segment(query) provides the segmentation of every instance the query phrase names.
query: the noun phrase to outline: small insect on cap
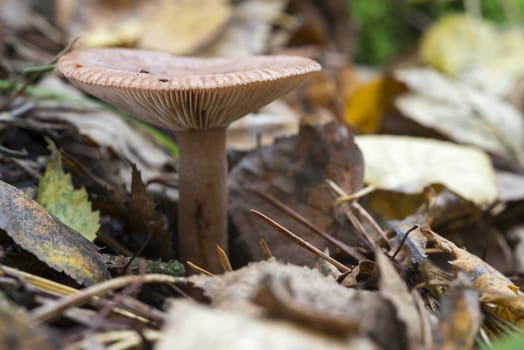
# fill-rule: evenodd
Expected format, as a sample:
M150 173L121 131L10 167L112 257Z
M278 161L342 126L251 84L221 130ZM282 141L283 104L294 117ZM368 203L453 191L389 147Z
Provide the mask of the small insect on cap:
M179 57L162 52L128 49L104 48L73 51L61 57L58 63L59 70L79 88L150 123L177 131L226 127L235 120L265 105L293 89L321 68L318 63L308 58L292 56L257 56L237 58L201 58Z

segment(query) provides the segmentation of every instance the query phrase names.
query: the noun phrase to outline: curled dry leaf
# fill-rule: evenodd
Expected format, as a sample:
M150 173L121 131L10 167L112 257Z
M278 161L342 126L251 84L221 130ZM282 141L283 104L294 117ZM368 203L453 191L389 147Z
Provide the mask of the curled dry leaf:
M407 193L420 193L427 186L434 184L440 184L445 186L450 190L468 200L480 205L490 204L496 199L497 194L494 171L489 158L485 153L472 147L460 146L448 142L412 137L390 136L358 136L355 141L363 153L365 168L365 182L378 188L393 191Z
M347 235L347 229L333 218L334 201L326 182L327 178L333 180L348 193L352 193L362 187L362 160L360 152L356 146L350 133L344 126L332 123L320 126L302 125L298 136L282 139L270 148L263 148L245 157L232 171L229 177L230 197L230 205L229 212L238 233L238 237L234 244L238 247L237 251L245 253L244 259L249 261L263 259L258 243L260 237L265 240L276 257L285 259L298 264L313 264L316 257L306 253L298 245L290 245L287 240L249 212L251 208L259 210L293 232L300 232L302 237L320 249L327 246L326 242L294 220L255 194L254 190L271 195L305 217L322 230L334 236L341 234Z
M236 350L252 349L257 350L282 350L287 349L320 350L330 349L339 350L347 349L366 350L378 349L370 341L360 337L351 341L338 338L334 338L280 321L273 321L255 318L243 314L230 311L214 309L186 301L178 301L173 303L168 316L168 322L164 330L164 337L160 340L155 349L160 350L166 350L175 348L181 350L199 349Z
M95 245L48 213L44 208L30 198L22 191L0 180L0 228L6 232L16 243L55 270L62 272L71 277L81 284L90 285L104 280L110 277L106 267L99 254Z
M501 273L478 257L458 247L452 242L429 230L425 229L423 231L428 237L428 239L434 242L436 247L449 254L455 259L449 262L453 267L457 275L460 270L470 279L473 287L480 291L481 295L480 299L485 309L490 311L518 326L524 327L524 295L517 286Z

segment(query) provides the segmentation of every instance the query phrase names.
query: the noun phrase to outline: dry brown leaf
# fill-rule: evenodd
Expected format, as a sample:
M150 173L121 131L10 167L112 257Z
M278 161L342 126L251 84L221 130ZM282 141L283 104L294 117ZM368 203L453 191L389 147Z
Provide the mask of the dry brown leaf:
M0 228L6 232L16 243L55 270L62 272L71 277L81 284L91 285L109 278L109 273L99 254L95 245L48 213L44 208L30 198L22 191L0 180Z
M436 247L451 255L455 259L449 262L453 267L456 274L462 270L471 281L473 287L480 291L481 295L480 299L484 307L504 319L520 327L524 327L524 295L517 286L501 273L478 257L458 247L452 242L429 230L426 229L422 231L427 235L429 239L435 243Z
M40 327L30 325L30 321L28 315L21 309L9 302L4 295L0 292L0 349L25 350L47 350L56 349L57 347L43 331Z
M436 345L435 349L446 350L468 350L472 348L481 324L482 317L479 302L479 296L478 292L472 289L470 281L462 273L453 283L447 294L442 297L439 318L439 323L435 341Z
M380 251L376 251L376 260L380 275L379 284L380 291L384 298L390 301L394 305L398 319L404 326L404 330L406 337L407 344L405 344L406 348L411 350L423 348L423 334L421 316L417 310L415 299L408 289L405 283L395 269L387 256Z
M292 231L297 233L320 249L324 249L327 245L325 241L270 204L254 193L252 189L271 195L302 215L322 230L334 236L342 234L348 236L347 229L333 217L334 201L325 179L332 179L348 193L352 193L362 187L362 166L360 153L353 142L352 134L343 126L332 123L321 126L302 126L298 136L280 140L272 148L263 148L245 157L232 171L229 177L230 197L230 205L229 212L238 233L238 238L233 243L238 247L237 251L245 253L244 259L248 261L264 259L257 242L263 237L275 256L299 264L313 264L317 258L296 245L290 245L287 240L248 211L252 208L259 210Z

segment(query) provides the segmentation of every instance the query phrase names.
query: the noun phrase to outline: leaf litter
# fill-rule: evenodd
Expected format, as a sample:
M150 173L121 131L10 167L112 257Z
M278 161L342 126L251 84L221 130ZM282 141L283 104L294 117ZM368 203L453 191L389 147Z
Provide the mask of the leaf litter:
M0 325L0 343L21 348L114 349L153 348L374 349L506 349L496 340L507 333L519 334L523 325L522 284L522 199L522 112L518 103L517 79L522 73L521 29L505 30L472 16L452 16L435 22L424 37L417 60L425 62L424 68L404 57L383 72L364 70L349 62L356 33L349 34L354 24L340 1L311 1L173 2L160 0L147 3L128 1L93 2L83 7L76 1L57 1L53 12L44 6L6 1L0 19L5 40L0 47L0 167ZM289 53L310 56L323 63L324 70L292 94L255 114L230 132L228 157L230 161L230 255L219 249L224 274L200 275L177 261L175 209L178 203L176 145L169 132L135 122L133 118L85 96L50 72L53 58L77 32L85 34L81 45L113 45L157 48L183 54L234 56L256 53ZM46 147L48 138L57 146L51 152ZM85 220L89 230L73 224ZM51 207L65 208L65 216ZM355 133L379 134L353 137ZM45 208L32 200L39 197Z

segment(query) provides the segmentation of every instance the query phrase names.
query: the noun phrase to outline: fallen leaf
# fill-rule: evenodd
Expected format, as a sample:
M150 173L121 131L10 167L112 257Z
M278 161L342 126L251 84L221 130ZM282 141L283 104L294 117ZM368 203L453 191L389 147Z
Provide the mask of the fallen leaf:
M396 310L396 314L399 320L404 326L405 337L400 337L407 340L406 349L423 349L423 336L421 316L417 310L416 303L413 296L409 291L405 283L395 269L389 259L385 254L378 250L376 253L376 260L380 275L379 284L379 288L381 295L392 303Z
M442 184L455 193L480 205L489 204L496 200L497 194L494 171L488 156L481 151L470 147L456 145L448 142L419 138L395 136L370 136L356 136L356 142L363 154L365 169L365 182L378 188L405 193L419 193L427 186L433 184Z
M140 173L134 164L132 164L132 174L131 191L125 203L126 206L129 229L134 231L140 233L143 241L150 237L150 239L143 252L147 256L158 258L168 259L173 257L173 236L169 228L166 218L161 212L156 209L156 203L152 197L146 190L145 186L141 179Z
M227 147L233 149L245 151L251 150L261 146L268 146L274 143L276 139L286 136L290 136L298 133L300 117L282 101L277 100L266 106L261 108L257 113L252 113L240 119L233 122L227 129Z
M199 51L199 54L207 56L243 56L257 54L261 54L268 51L268 41L272 26L283 11L288 0L246 0L235 4L233 9L230 22L217 39L211 44ZM204 17L203 20L208 22L210 16ZM196 6L197 11L201 6ZM217 16L213 12L212 17Z
M324 249L328 245L325 240L304 227L257 195L253 190L271 195L299 213L325 232L334 236L349 236L343 222L338 222L334 215L334 201L325 179L332 179L348 193L352 193L362 187L362 166L360 153L353 142L350 132L342 125L332 123L321 126L302 125L298 136L279 140L273 147L260 149L245 157L241 161L229 174L230 201L229 212L238 234L237 238L232 243L239 249L234 249L245 254L240 258L250 261L263 259L258 243L261 237L265 240L276 257L299 264L314 264L317 258L296 245L292 245L278 233L252 214L249 209L253 208L261 211L292 231L300 232L301 236L320 249Z
M44 208L30 198L22 191L0 180L0 227L20 246L57 271L63 272L81 284L91 285L109 278L109 274L99 254L95 245L48 213Z
M440 304L439 323L435 341L435 348L443 350L467 350L472 349L475 343L476 337L481 325L482 318L479 301L479 295L477 291L473 289L469 280L463 275L459 275L458 279L453 282L447 293L443 296Z
M36 349L43 350L57 349L57 344L54 344L46 333L41 328L30 324L30 320L28 316L24 311L13 304L0 292L0 349L27 350L32 350Z
M453 269L456 276L461 270L472 282L472 286L480 292L480 300L483 306L484 310L495 313L500 317L520 327L524 327L524 295L514 283L497 270L478 257L458 247L452 242L442 237L429 229L422 230L430 241L434 242L437 248L451 255L454 260L449 262Z
M100 226L100 217L98 211L93 211L86 192L85 188L75 189L72 183L71 175L64 172L59 153L54 144L50 141L49 146L51 154L48 160L45 172L39 182L36 201L40 204L63 223L79 233L89 240L93 241Z
M222 31L230 19L233 11L230 2L223 0L161 0L144 12L143 29L139 36L138 47L166 51L180 55L193 53L200 48L208 46Z
M187 301L178 301L173 303L169 312L168 321L163 333L164 335L154 349L160 350L175 349L183 350L190 349L242 350L247 349L260 350L301 349L305 350L344 349L369 350L378 348L369 341L360 337L355 340L346 340L338 338L331 338L320 333L309 331L281 321L273 321L255 318L240 313L223 310L217 310Z
M500 29L488 21L463 14L451 14L443 17L434 23L423 35L420 52L422 57L426 62L447 73L480 88L498 95L506 95L511 89L515 83L517 78L524 73L524 31L518 27Z
M496 181L498 192L498 199L505 202L514 201L518 201L524 199L524 176L519 174L502 171L496 171Z
M378 131L381 125L383 116L394 109L394 99L406 90L403 86L388 76L380 75L356 87L354 91L346 98L344 116L344 122L359 132L364 133L373 133Z
M125 182L126 188L130 189L132 178L131 162L140 170L144 183L156 178L162 178L166 173L166 169L175 169L175 160L148 135L142 130L135 127L113 112L92 101L87 101L78 90L62 82L56 77L48 76L38 86L61 97L58 101L48 100L41 100L37 101L34 112L36 118L47 122L62 121L73 125L81 135L86 137L95 142L102 151L110 150L116 153L118 157L105 156L112 162L120 162L119 166L115 167L119 175ZM147 188L153 192L161 193L174 200L178 198L178 192L171 187L156 183Z
M276 317L287 320L316 329L320 328L335 334L348 331L340 329L341 325L358 325L361 334L369 334L374 339L392 344L392 348L402 348L401 328L396 320L395 311L391 304L375 291L358 290L342 287L333 277L325 276L319 271L302 266L281 263L273 258L269 260L252 263L240 269L220 275L213 276L195 275L188 278L195 287L202 289L205 295L210 298L213 307L259 316L269 313ZM268 291L267 279L274 282L285 281L286 291L271 289L276 300L264 299L264 293ZM285 307L280 307L275 302L286 303Z
M412 68L395 71L394 75L396 79L408 86L410 92L397 98L395 102L396 106L404 116L427 128L433 129L457 142L476 146L489 152L511 160L516 160L522 167L524 163L524 120L521 113L517 109L501 98L468 86L461 82L448 78L434 70L426 68Z

